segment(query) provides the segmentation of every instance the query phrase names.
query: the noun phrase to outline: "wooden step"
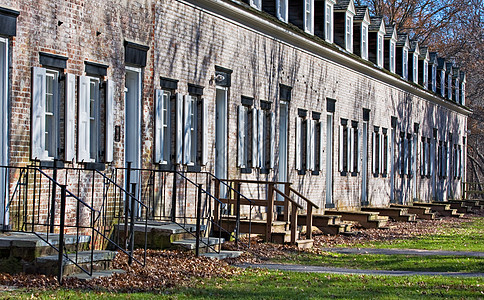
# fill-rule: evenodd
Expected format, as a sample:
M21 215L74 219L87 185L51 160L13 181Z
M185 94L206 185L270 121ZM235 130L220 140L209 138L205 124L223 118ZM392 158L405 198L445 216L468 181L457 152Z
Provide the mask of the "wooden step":
M401 208L397 207L363 207L361 211L378 212L380 216L386 216L390 218L395 221L410 222L415 222L416 220L416 215L414 214L409 214L408 212L408 208L402 207Z
M63 263L63 273L65 276L83 272L73 262L73 261L88 271L91 267L91 254L93 263L92 268L93 271L107 270L111 268L111 261L113 260L117 253L116 251L102 250L96 250L91 253L91 251L82 251L77 253L71 253L67 254L70 259L64 258ZM28 273L34 273L48 275L58 275L59 266L58 255L51 255L49 256L42 256L37 258L34 264L28 267L29 269L24 272Z
M388 221L388 216L379 216L378 212L354 211L330 210L325 210L325 214L330 215L340 215L342 220L347 221L351 221L358 222L362 227L367 228L380 228L385 227Z
M401 208L406 208L409 214L415 214L417 219L432 220L436 218L436 214L432 212L430 208L422 206L400 205L402 204L391 204L390 207Z

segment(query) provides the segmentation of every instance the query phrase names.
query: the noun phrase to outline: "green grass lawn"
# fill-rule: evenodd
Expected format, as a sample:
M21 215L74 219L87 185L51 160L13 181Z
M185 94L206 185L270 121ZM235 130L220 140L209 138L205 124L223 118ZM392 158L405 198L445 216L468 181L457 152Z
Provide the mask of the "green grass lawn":
M330 253L319 254L299 252L295 253L288 258L278 258L271 260L276 262L319 266L349 268L362 269L385 270L422 271L435 272L480 272L484 273L484 258L455 256L425 256L403 255L356 254L346 254Z
M463 251L480 251L484 252L484 218L480 217L478 218L473 218L473 222L464 222L455 227L447 224L443 225L439 234L425 235L418 237L398 240L379 242L371 242L350 246L353 247L390 248L424 249L429 250L440 250Z
M0 293L0 298L18 298L29 299L33 298L50 299L117 299L121 298L128 299L260 299L325 299L332 298L355 299L414 299L418 298L437 299L482 299L484 295L484 278L424 277L420 276L403 277L352 275L314 274L259 270L245 270L243 274L226 279L221 278L199 281L188 287L170 289L158 294L143 293L125 294L114 294L106 292L95 292L64 290L37 292L29 292L17 291Z

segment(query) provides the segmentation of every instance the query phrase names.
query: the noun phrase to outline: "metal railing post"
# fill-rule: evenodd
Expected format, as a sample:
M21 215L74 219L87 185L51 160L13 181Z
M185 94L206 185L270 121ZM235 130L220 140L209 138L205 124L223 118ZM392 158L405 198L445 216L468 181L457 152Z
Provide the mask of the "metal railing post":
M202 184L199 184L198 187L197 207L196 220L196 249L195 249L197 258L199 255L200 242L201 234L201 214L202 194Z
M132 183L131 193L133 196L131 196L131 200L130 219L130 233L129 248L130 256L128 262L129 266L130 265L132 264L134 249L134 245L135 231L134 233L135 227L135 217L136 205L134 195L136 190L136 183Z
M56 217L55 210L56 188L56 184L53 184L52 189L52 193L51 212L50 229L50 233L54 233L54 229L55 215ZM57 182L57 159L54 159L53 164L53 181L56 182Z
M58 265L58 279L59 285L63 283L63 267L64 245L64 235L65 223L66 201L66 185L61 185L61 192L60 215L60 225L59 234Z
M241 211L240 213L241 205L241 197L240 192L241 188L241 184L240 182L236 182L236 189L237 193L236 198L236 223L235 240L235 244L237 248L238 246L238 242L240 234L240 219Z
M127 194L125 196L125 210L124 231L124 241L125 247L128 247L128 230L129 214L128 216L129 210L129 203L131 198L129 194ZM131 172L131 168L132 162L127 162L126 184L126 189L128 193L129 193L129 189L131 185L130 180Z
M171 214L171 220L172 222L176 222L176 205L177 191L176 193L177 185L177 173L176 170L173 174L173 184L172 195Z

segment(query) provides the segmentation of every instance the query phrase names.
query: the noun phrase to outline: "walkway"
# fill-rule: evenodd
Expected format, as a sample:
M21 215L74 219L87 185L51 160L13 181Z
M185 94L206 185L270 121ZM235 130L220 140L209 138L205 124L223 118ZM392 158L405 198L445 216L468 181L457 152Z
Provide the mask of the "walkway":
M409 249L397 249L391 248L387 249L377 248L321 248L322 251L332 252L344 254L372 254L395 255L404 255L427 256L437 255L444 256L457 256L480 257L484 257L484 252L464 251L457 251L435 250Z
M398 271L376 270L367 270L355 269L339 268L314 266L283 264L241 264L236 266L244 268L264 268L273 270L290 271L296 272L315 273L349 274L381 275L392 276L411 276L415 275L434 276L446 276L479 277L484 277L484 273L476 273L454 272L430 272L408 271Z

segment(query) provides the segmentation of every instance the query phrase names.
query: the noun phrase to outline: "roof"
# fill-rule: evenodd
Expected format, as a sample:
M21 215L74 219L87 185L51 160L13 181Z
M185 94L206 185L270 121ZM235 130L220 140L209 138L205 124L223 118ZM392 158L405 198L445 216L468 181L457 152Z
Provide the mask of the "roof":
M363 21L365 17L365 16L368 12L368 7L366 6L355 6L356 14L354 17L354 20L357 21Z
M396 30L396 29L395 25L385 25L385 33L386 31L384 38L387 39L391 39L393 37L394 33Z
M450 71L451 73L454 66L454 63L452 62L446 62L446 70Z
M419 59L424 60L429 58L429 51L428 47L420 47L419 58Z
M350 1L353 1L351 0L337 0L335 5L334 6L334 11L339 10L339 11L343 10L347 10L349 5L350 5Z
M404 33L398 33L397 37L397 41L396 45L400 47L403 47L407 44L408 40L408 34Z
M438 55L437 52L429 52L429 59L430 57L429 62L431 64L436 64L437 62Z
M410 43L410 50L408 51L413 52L418 52L418 53L420 52L418 42L419 41L413 40Z
M371 17L370 22L369 28L368 26L369 31L373 31L373 32L381 30L380 29L381 25L383 21L383 17L379 16L373 16L375 17Z

